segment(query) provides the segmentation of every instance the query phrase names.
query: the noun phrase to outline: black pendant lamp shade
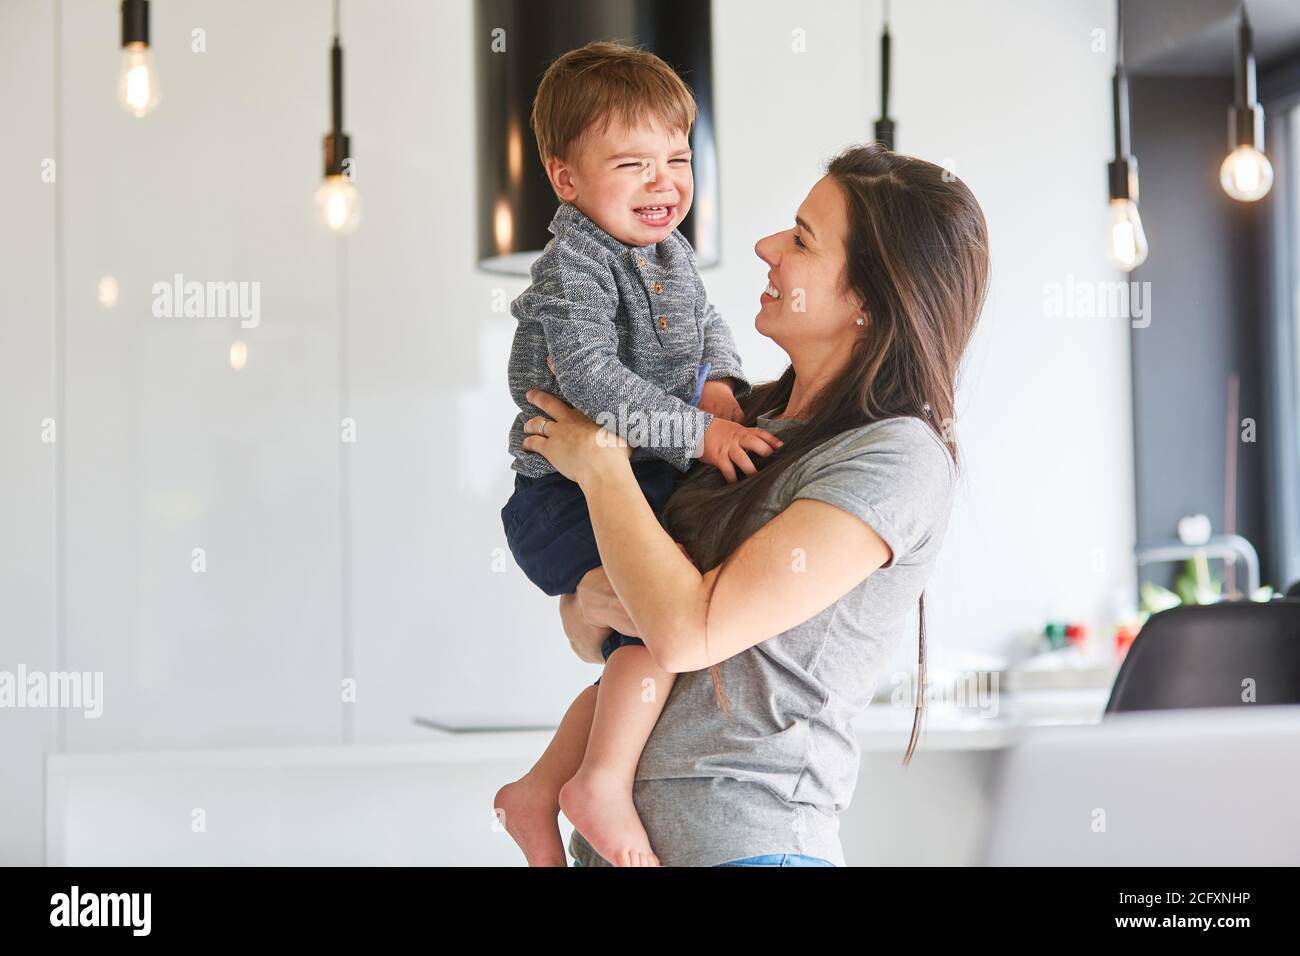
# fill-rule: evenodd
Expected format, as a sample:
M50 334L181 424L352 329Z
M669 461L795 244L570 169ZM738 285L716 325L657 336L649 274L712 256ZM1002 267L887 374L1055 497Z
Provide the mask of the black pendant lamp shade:
M1117 64L1112 81L1112 107L1114 150L1115 157L1108 165L1109 200L1137 200L1138 183L1137 160L1130 152L1130 142L1127 79L1121 56Z
M893 151L895 144L895 123L889 116L889 107L891 68L891 38L889 30L889 0L884 0L882 32L880 41L881 57L881 115L874 125L874 139Z
M336 33L333 39L330 55L331 101L331 126L323 141L324 151L324 173L325 177L345 175L344 160L351 157L349 136L343 131L343 89L342 82L343 56L339 37Z
M149 46L149 0L121 0L121 46L126 47L134 43L138 43L145 46Z
M600 39L635 44L653 52L675 68L696 96L697 116L689 138L693 152L694 197L691 210L679 228L694 247L700 266L716 265L720 256L719 196L712 75L711 2L701 0L476 0L475 22L478 170L478 262L487 271L527 275L530 263L552 237L547 228L559 202L542 167L530 122L533 100L542 75L551 62L568 51Z

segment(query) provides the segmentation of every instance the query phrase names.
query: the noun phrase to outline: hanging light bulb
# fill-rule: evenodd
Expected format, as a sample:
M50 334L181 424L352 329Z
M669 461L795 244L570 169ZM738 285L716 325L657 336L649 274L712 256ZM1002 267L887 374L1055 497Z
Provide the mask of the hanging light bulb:
M1244 2L1240 12L1235 76L1236 102L1229 109L1229 154L1221 165L1220 174L1221 185L1229 196L1240 201L1257 201L1269 193L1273 182L1273 167L1262 151L1264 140L1264 113L1256 98L1256 66L1253 54L1253 35Z
M147 115L160 103L160 91L157 74L152 64L152 56L148 47L138 43L134 43L124 49L119 84L119 101L125 110L140 119Z
M1112 213L1107 257L1123 271L1132 271L1146 260L1149 249L1138 208L1138 165L1136 157L1130 155L1127 81L1123 56L1123 0L1117 2L1116 66L1112 86L1115 159L1108 164L1109 195Z
M335 234L346 235L354 231L360 220L361 205L359 192L346 176L340 175L335 176L327 175L324 182L314 194L318 220Z
M118 99L124 109L138 118L146 116L156 108L160 101L160 87L149 44L149 0L121 0L121 32L122 60L118 83Z
M1111 204L1113 215L1111 227L1109 256L1112 262L1125 271L1130 271L1145 261L1149 250L1137 203L1129 199L1112 199Z
M1224 161L1220 171L1221 185L1231 198L1243 201L1255 201L1266 195L1271 188L1274 176L1271 163L1265 155L1253 146L1242 145L1234 149Z
M353 182L354 166L350 145L350 137L343 131L342 90L342 52L339 36L339 0L334 1L334 36L331 51L331 128L324 138L324 181L314 194L318 220L332 232L339 235L346 235L354 231L360 221L361 211L360 196Z

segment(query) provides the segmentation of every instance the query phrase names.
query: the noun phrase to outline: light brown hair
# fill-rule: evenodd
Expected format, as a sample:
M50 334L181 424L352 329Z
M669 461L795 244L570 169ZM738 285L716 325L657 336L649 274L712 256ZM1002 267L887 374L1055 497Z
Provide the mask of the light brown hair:
M724 482L716 468L699 461L683 479L663 510L665 527L686 547L698 569L722 566L750 532L744 518L756 514L779 476L813 449L852 428L895 417L914 416L929 425L948 448L956 466L955 387L960 361L974 330L987 291L989 264L987 226L979 204L966 186L941 167L873 144L846 149L828 164L827 174L839 187L847 208L846 262L841 281L869 317L841 374L819 392L801 420L784 431L781 451L752 459L758 472L733 483ZM796 374L790 365L778 380L758 385L741 402L744 426L755 426L758 414L783 410L791 395ZM925 611L923 592L920 596L918 679L913 728L903 764L909 763L919 735L925 689ZM729 714L718 664L709 667L719 705Z
M598 122L603 131L614 118L630 128L653 116L669 130L689 133L697 112L692 91L667 63L649 51L602 40L568 52L554 61L544 74L534 100L530 123L544 164L551 158L568 159L571 151Z

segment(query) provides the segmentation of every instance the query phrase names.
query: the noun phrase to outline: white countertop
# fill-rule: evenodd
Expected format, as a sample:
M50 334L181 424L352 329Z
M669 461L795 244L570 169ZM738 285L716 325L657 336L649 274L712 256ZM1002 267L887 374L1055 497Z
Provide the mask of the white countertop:
M47 765L50 775L226 767L239 768L329 765L455 764L536 759L553 736L553 729L448 731L428 727L428 740L417 742L161 751L50 754ZM1110 691L1086 690L1047 690L1000 695L997 712L985 714L941 704L928 705L918 750L933 751L1000 750L1014 742L1026 727L1048 724L1087 724L1099 721ZM854 723L863 752L903 752L912 728L912 709L879 703L870 706Z

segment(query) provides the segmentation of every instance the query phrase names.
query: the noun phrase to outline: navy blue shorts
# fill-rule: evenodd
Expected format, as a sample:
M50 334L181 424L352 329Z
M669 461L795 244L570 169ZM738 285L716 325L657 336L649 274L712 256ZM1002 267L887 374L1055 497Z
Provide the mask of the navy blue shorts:
M553 596L574 593L583 576L602 563L584 496L579 485L556 471L534 478L515 472L515 490L501 512L507 543L517 564L527 577L546 594ZM672 494L680 472L672 465L659 459L645 459L631 463L633 474L657 517ZM614 650L628 644L645 644L639 638L612 632L602 644L602 655L606 660Z

